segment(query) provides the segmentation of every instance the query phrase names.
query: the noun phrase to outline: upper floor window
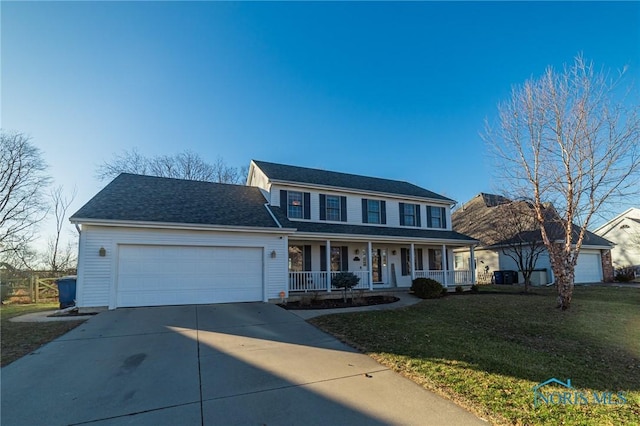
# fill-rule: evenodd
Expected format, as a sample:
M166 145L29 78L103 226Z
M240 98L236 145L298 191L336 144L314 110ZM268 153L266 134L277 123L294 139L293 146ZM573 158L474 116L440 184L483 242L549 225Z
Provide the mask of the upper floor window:
M400 211L399 210L400 224L402 226L416 226L421 227L420 206L415 204L399 203Z
M288 209L288 218L303 218L303 203L302 192L288 191L288 199L287 203Z
M380 223L380 201L376 200L368 200L367 207L367 223Z
M280 203L281 207L286 209L287 217L297 219L310 219L310 193L306 192L281 190L280 194Z
M444 207L427 206L427 215L428 227L433 228L446 228L446 211Z
M363 223L386 224L386 202L383 200L376 200L362 199L362 219Z
M347 222L346 207L346 197L333 195L319 194L320 208L320 220L337 221Z

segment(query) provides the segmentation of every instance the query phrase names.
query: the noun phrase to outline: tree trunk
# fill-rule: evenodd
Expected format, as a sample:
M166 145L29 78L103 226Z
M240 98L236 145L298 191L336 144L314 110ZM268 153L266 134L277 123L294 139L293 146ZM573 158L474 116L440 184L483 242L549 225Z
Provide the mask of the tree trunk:
M570 308L574 286L574 269L571 265L570 257L565 255L562 260L558 265L559 267L554 270L558 292L558 307L565 310Z

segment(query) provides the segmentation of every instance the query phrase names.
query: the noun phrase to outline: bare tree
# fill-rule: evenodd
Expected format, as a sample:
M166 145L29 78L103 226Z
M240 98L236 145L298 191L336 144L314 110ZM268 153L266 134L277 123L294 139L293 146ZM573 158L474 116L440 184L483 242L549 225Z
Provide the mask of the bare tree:
M499 105L499 124L495 129L488 125L484 136L500 164L497 175L510 190L511 198L526 198L532 202L543 240L548 251L558 290L558 305L564 310L570 307L574 285L574 270L586 231L593 216L607 203L638 192L640 164L639 136L640 132L639 107L638 102L628 101L630 91L620 92L621 76L613 81L605 71L596 71L592 63L578 56L572 65L559 72L549 67L542 77L526 81L522 86L514 87L509 100ZM545 217L545 202L553 203L558 213L554 218ZM561 238L554 238L550 228L563 230Z
M146 157L134 149L114 156L111 161L106 161L98 167L97 175L100 180L111 179L122 173L130 173L193 180L227 183L241 183L244 177L243 170L227 165L222 158L218 157L214 163L209 163L203 160L198 154L188 150L174 155L163 155L152 157Z
M35 238L36 226L46 215L47 207L47 200L42 194L49 183L50 179L46 172L47 166L42 157L40 150L32 144L30 138L20 133L13 133L0 130L0 254L11 251L18 253L27 249L28 243Z
M546 250L543 242L533 207L530 203L523 201L512 201L512 202L496 206L490 236L491 240L495 241L494 246L500 249L503 254L511 258L516 264L524 279L524 291L528 292L531 281L531 276L536 266L539 256Z
M62 246L61 236L68 210L75 198L78 190L75 187L71 195L67 196L65 195L63 186L59 186L51 190L50 197L55 223L55 231L53 235L49 237L46 250L43 257L43 262L49 270L55 272L64 271L72 268L76 260L74 245L70 242Z

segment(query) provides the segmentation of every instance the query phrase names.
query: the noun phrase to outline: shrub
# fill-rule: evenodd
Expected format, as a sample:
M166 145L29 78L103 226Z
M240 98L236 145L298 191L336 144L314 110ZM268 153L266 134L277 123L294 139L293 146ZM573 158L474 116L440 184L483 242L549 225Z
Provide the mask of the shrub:
M634 268L630 267L622 267L616 271L615 277L615 281L622 282L628 282L633 281L635 277Z
M470 289L470 291L474 293L478 293L479 292L479 288L477 284L473 284Z
M332 286L337 288L342 289L343 295L343 299L346 303L346 294L347 290L352 290L352 288L356 286L361 279L351 272L342 272L335 275L334 276L331 281Z
M446 291L440 283L432 279L426 278L417 278L412 282L411 291L418 297L424 299L428 299L437 298L443 295L443 290Z
M459 285L455 287L455 292L458 293L462 293L463 291L463 287Z

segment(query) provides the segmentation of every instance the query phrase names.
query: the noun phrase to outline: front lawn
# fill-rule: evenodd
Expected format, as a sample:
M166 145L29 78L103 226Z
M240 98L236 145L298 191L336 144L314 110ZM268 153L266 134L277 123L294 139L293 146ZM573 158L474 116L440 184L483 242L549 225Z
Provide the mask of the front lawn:
M597 286L576 288L571 309L564 312L555 308L556 292L551 288L535 288L532 295L516 294L517 286L502 286L497 291L508 290L513 294L495 293L497 286L480 289L480 294L451 295L441 299L427 300L406 309L334 315L315 318L313 323L359 348L377 360L430 389L455 401L497 424L536 425L540 424L607 425L640 425L640 289ZM572 380L571 401L578 404L541 404L534 408L534 386L551 378L563 381ZM599 404L593 397L594 391L602 401L603 392L614 392L609 402L623 402L616 394L622 392L627 401L623 404ZM545 387L547 396L552 391L564 392L568 389ZM587 405L582 397L578 398L575 393L587 397Z
M1 305L0 310L0 325L1 329L0 340L0 366L4 366L27 354L32 352L44 344L69 331L82 323L84 321L38 322L25 323L23 322L10 322L9 318L29 313L58 309L59 303L48 303L46 304L37 304L23 305L17 304Z

